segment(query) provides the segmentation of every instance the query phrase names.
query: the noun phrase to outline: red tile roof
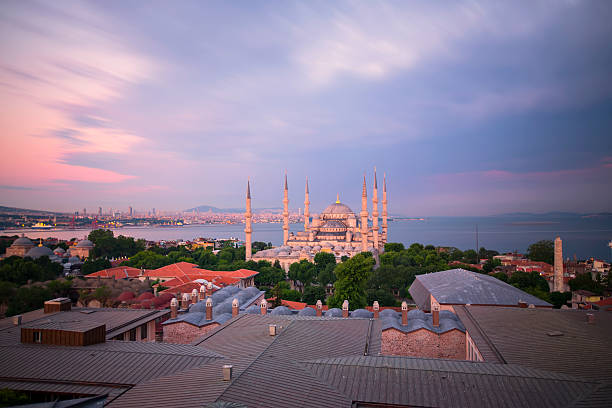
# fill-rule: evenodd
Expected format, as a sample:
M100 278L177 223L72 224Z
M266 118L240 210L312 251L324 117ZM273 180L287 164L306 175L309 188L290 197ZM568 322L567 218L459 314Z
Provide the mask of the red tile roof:
M85 277L90 278L94 277L109 278L123 279L127 277L128 278L136 278L140 276L141 269L125 266L117 266L119 267L110 268L106 269L86 275ZM149 271L145 270L145 274Z
M308 306L307 304L302 302L290 301L282 299L281 300L281 305L289 308L295 310L301 310ZM268 299L267 300L268 303L276 301L276 297L273 297Z

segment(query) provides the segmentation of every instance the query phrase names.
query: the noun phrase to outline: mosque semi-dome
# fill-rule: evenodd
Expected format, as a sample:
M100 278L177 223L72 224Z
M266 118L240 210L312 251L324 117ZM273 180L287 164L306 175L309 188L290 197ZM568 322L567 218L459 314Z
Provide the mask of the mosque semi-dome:
M35 259L45 256L51 257L55 255L54 254L53 251L49 248L45 246L37 246L32 248L27 252L25 256L30 258Z

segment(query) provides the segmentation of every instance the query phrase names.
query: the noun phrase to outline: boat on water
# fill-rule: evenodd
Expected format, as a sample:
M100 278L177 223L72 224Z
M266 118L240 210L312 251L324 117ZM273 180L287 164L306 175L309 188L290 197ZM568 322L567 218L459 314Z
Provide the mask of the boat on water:
M48 230L54 228L54 226L52 225L45 224L41 222L39 222L31 226L31 229L38 230Z

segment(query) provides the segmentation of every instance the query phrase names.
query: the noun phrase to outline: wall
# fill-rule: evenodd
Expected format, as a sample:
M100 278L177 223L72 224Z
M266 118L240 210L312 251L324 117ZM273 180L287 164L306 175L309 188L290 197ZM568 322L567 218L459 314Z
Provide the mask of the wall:
M202 327L198 327L184 322L179 322L168 324L163 326L163 342L169 343L188 344L210 331L219 326L219 323L212 323Z
M409 333L405 333L393 328L382 331L382 335L381 354L386 355L409 356L415 357L455 359L462 360L466 359L466 342L465 333L455 329L442 334L438 334L425 329L420 329Z

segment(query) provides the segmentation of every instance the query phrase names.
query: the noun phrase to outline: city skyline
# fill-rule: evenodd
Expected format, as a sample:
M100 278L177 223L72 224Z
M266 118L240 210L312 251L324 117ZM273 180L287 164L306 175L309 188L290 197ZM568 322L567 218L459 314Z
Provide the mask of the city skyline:
M60 3L6 1L0 11L0 50L5 57L0 66L1 140L0 205L55 211L97 213L98 208L181 210L205 204L222 208L242 208L246 180L250 177L254 208L282 208L283 173L289 173L289 208L303 208L305 180L308 176L313 212L321 211L339 195L341 200L357 211L361 194L361 179L365 173L370 194L374 167L387 174L390 213L412 216L490 215L513 212L565 211L582 213L611 211L612 143L612 95L611 68L612 8L606 1L410 4L387 2L320 2L182 3L64 2Z

